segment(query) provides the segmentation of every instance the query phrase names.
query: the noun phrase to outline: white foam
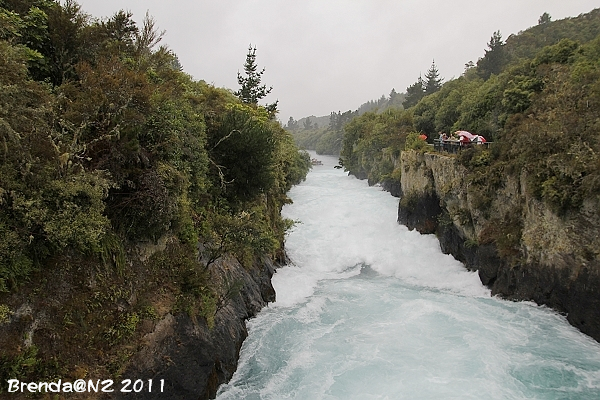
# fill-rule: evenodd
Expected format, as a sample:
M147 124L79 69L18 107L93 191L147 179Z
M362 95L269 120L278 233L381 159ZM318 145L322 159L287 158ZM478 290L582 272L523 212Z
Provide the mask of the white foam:
M314 288L320 280L336 278L335 274L344 271L352 265L367 264L374 270L386 276L393 276L411 285L449 291L458 294L472 296L490 296L489 291L480 282L476 273L470 272L451 256L442 254L437 239L432 235L422 235L415 231L411 231L396 222L398 200L377 187L368 187L366 181L361 181L329 166L334 164L331 159L325 158L325 164L309 174L307 181L291 190L290 195L294 203L283 208L284 217L302 221L287 235L286 248L294 264L289 272L281 268L282 276L276 276L274 283L280 305L289 306L310 296Z
M218 399L451 399L600 398L600 346L568 324L564 317L532 303L514 303L491 297L478 278L450 256L443 255L434 236L409 231L395 222L397 200L381 191L331 168L333 161L324 158L324 166L316 167L304 184L292 190L293 205L283 209L287 217L303 220L288 237L287 248L294 263L278 270L273 279L278 300L248 322L249 335L243 345L238 369L230 382L219 389Z

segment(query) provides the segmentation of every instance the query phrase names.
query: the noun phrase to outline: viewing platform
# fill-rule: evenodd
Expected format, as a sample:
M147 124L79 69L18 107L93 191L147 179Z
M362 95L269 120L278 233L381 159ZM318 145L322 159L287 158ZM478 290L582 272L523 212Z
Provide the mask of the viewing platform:
M465 142L457 140L452 140L450 139L446 140L434 139L434 143L433 146L435 151L442 152L446 152L454 154L459 152L464 149L466 149L477 146L483 146L488 149L493 142Z

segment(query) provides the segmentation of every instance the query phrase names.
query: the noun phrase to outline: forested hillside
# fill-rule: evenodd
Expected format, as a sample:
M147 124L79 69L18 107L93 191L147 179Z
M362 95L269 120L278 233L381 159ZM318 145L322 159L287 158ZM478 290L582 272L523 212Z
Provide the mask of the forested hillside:
M393 160L405 146L406 137L410 134L425 134L430 144L442 132L465 130L481 135L495 143L489 150L467 152L460 157L471 168L473 184L480 185L482 193L493 191L494 177L506 172L528 169L536 195L555 206L561 212L578 207L584 197L598 194L599 113L600 84L600 9L572 18L553 22L547 13L541 17L538 25L510 37L504 43L500 32L494 33L482 58L475 64L468 64L463 75L442 85L435 93L427 94L425 84L417 85L423 95L420 101L406 110L377 114L365 114L353 120L346 128L341 156L345 168L355 174L368 176L375 182L393 174L399 176L400 171L394 172ZM419 142L411 141L409 147L420 146Z
M318 154L339 155L341 151L345 125L350 122L353 118L368 112L377 113L381 113L390 110L395 110L402 109L402 105L405 99L405 95L392 89L388 97L383 95L376 101L372 100L362 104L356 111L349 110L345 112L331 112L329 117L306 117L296 121L291 116L285 128L293 134L295 141L300 148L311 150L315 150Z
M90 18L74 1L30 0L0 0L0 242L0 393L8 379L38 381L61 377L86 377L87 371L99 371L100 377L118 376L126 367L145 322L151 324L168 313L184 313L211 326L215 314L235 292L236 281L214 280L209 270L222 257L232 257L249 269L262 257L283 258L283 235L290 223L279 215L290 187L304 179L309 167L308 154L299 153L291 137L275 119L276 105L258 106L258 97L250 98L194 80L182 70L176 55L161 43L161 33L149 15L137 24L130 13L121 11L106 19Z

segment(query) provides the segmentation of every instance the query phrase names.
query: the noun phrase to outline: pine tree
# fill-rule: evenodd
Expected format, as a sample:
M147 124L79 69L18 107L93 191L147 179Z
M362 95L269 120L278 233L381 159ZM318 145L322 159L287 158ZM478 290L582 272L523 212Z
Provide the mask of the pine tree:
M268 95L273 90L272 86L267 88L267 85L261 85L262 76L266 69L259 70L256 61L256 47L251 46L250 44L244 66L244 76L238 71L237 79L241 89L234 93L243 103L258 105L258 101ZM277 102L264 106L272 115L276 113L276 109L278 101Z
M419 76L418 80L413 84L406 89L406 96L404 101L402 104L405 110L415 105L424 97L425 93L425 89L423 80L421 76Z
M439 71L438 71L434 60L431 66L424 77L426 78L424 91L426 96L427 95L437 92L441 88L443 79L439 77Z
M505 57L504 50L504 45L500 31L493 32L493 34L488 45L488 50L485 51L485 56L477 61L477 66L479 75L486 80L493 74L499 74L504 66Z

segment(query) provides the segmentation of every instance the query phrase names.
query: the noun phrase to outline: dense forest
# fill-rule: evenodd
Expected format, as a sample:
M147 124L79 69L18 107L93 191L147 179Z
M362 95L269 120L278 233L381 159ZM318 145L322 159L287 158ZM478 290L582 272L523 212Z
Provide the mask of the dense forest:
M365 113L346 124L340 159L345 168L353 174L367 177L374 183L391 179L398 180L401 174L393 163L404 148L428 149L427 143L417 139L420 134L426 135L430 144L442 132L466 130L483 136L494 143L488 149L477 148L460 154L460 161L469 168L469 179L473 191L477 191L481 207L485 208L498 185L500 176L526 170L533 195L550 205L559 214L577 210L584 198L600 194L600 124L600 10L554 22L547 13L540 17L538 25L503 40L500 32L494 32L483 57L476 63L467 63L463 75L431 89L421 78L407 89L405 109L391 109L381 113ZM419 99L412 105L408 101L415 97Z
M275 120L277 103L262 106L257 103L268 91L256 74L256 48L248 51L244 75L237 76L241 86L238 93L193 80L182 68L176 55L161 43L161 34L150 15L137 24L130 13L121 11L106 19L91 18L74 1L34 0L0 0L0 267L0 378L34 381L87 374L72 369L77 365L116 376L124 369L131 349L127 347L145 320L157 319L156 294L173 299L170 311L205 319L210 327L212 316L225 300L208 273L211 263L228 254L245 266L251 266L259 257L283 258L283 235L292 222L281 219L280 212L291 186L303 180L311 164L307 153L299 152L290 134ZM142 243L165 245L143 264L134 255ZM43 317L33 339L26 329L33 318L26 308L42 310Z

